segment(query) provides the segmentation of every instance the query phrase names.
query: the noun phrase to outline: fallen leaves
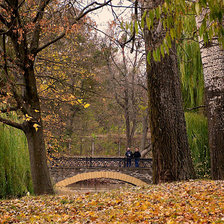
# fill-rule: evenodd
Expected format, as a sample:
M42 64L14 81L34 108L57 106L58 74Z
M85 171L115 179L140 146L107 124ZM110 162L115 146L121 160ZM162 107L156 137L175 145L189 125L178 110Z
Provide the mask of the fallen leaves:
M109 192L78 194L71 195L39 196L35 197L31 196L24 197L20 199L8 200L0 200L0 223L91 223L170 223L224 223L224 181L204 181L199 181L181 182L157 185L151 185L143 188L137 187L125 188Z

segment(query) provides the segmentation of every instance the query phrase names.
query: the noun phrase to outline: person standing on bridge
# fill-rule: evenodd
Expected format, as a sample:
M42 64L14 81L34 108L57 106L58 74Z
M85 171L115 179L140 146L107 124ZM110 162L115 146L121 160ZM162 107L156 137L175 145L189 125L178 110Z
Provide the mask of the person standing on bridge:
M139 167L139 162L141 155L141 153L140 153L138 148L135 148L135 152L134 152L133 156L135 160L135 167Z
M127 167L131 167L131 162L133 155L133 154L130 148L128 147L126 152L125 155L127 158Z

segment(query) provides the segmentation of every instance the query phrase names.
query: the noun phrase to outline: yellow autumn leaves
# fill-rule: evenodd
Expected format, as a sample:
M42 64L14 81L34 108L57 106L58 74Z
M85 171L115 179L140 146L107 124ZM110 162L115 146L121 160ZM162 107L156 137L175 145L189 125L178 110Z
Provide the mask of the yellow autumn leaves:
M0 218L0 223L90 223L94 224L123 223L123 224L132 223L167 223L171 224L178 223L204 223L224 223L224 181L204 181L179 182L157 185L150 185L144 188L134 187L118 189L114 191L97 193L77 193L65 195L30 197L24 197L19 199L9 200L0 200L0 206L1 215Z
M77 102L85 108L87 108L91 105L85 102L83 102L83 99L78 99Z

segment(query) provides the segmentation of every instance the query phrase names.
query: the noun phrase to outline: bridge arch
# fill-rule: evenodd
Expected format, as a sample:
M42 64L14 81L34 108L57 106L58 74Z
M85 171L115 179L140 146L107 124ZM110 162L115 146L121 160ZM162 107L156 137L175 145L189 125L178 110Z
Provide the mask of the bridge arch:
M77 182L86 180L91 179L105 178L112 179L120 180L137 186L144 186L148 185L147 183L134 177L118 172L104 171L106 172L90 172L78 174L74 176L63 180L57 183L56 182L56 187L64 187Z

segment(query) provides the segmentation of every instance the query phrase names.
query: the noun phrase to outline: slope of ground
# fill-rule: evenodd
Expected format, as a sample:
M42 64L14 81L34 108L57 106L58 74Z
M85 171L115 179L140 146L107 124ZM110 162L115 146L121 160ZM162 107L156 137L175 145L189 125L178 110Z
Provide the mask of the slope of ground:
M193 223L224 223L224 181L197 181L181 182L157 185L150 185L144 188L135 187L118 189L110 192L76 194L72 195L38 196L39 197L27 196L20 199L4 200L0 200L0 223L103 223Z

